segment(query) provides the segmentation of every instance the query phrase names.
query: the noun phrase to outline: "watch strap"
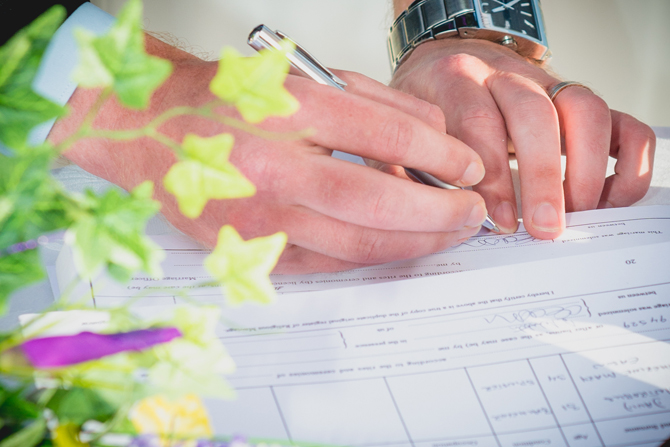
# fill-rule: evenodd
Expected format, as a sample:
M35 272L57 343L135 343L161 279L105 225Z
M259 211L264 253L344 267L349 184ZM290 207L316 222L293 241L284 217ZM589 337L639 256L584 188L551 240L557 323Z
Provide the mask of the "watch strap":
M491 28L487 25L480 23L479 17L480 13L479 0L415 0L393 23L389 31L388 46L389 56L393 72L417 45L429 40L440 39L455 36L466 38L479 38L500 43L529 58L540 60L544 60L550 56L546 43L546 39L541 33L541 41L537 41L521 34L510 30ZM529 0L535 5L534 9L537 13L539 22L542 18L538 0Z
M394 71L403 59L419 44L425 41L458 35L457 19L461 26L474 20L474 7L473 0L416 0L395 20L390 30L388 42L388 48L391 64ZM465 17L469 15L473 16L471 18Z

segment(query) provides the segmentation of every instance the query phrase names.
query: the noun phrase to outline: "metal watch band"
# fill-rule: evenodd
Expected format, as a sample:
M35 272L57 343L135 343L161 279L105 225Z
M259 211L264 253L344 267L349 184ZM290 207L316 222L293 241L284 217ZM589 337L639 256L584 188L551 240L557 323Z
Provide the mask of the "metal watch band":
M415 0L394 22L390 29L388 40L388 50L393 72L411 52L417 46L425 41L456 36L467 38L480 38L500 43L514 50L527 57L539 60L545 60L549 55L543 28L541 32L541 41L536 41L511 30L495 29L480 23L481 12L478 0ZM536 5L539 12L539 3L535 0L530 0Z

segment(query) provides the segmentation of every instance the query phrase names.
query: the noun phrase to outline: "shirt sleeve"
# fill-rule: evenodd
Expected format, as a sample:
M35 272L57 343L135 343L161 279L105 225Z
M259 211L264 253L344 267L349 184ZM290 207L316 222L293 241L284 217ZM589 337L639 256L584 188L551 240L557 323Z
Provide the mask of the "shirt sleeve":
M78 63L78 54L76 41L74 35L74 29L83 28L99 35L103 34L111 27L115 20L113 16L90 3L84 3L66 20L56 32L45 52L33 83L33 89L42 96L60 105L65 105L74 92L77 86L71 79L72 72ZM56 119L37 125L32 131L29 137L29 144L36 145L44 142Z

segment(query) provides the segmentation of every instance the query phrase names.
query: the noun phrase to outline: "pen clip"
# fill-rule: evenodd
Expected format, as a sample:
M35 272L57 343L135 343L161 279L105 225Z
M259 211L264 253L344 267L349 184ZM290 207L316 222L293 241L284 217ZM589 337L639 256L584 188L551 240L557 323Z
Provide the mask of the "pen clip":
M281 39L285 39L292 43L295 47L295 51L312 64L321 70L337 84L342 87L346 87L347 83L339 78L326 67L322 64L304 48L284 33L279 30L275 30L275 34L281 38Z

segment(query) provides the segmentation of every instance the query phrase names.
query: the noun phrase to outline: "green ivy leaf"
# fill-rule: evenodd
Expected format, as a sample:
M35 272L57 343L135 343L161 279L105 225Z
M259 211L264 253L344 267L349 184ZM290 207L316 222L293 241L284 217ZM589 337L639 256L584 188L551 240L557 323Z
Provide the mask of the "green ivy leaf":
M108 190L102 197L96 197L92 192L87 192L82 204L84 212L69 229L66 235L66 241L72 245L76 265L82 275L93 275L104 266L117 281L127 282L134 272L141 270L155 276L160 276L160 262L164 255L160 247L144 235L144 229L148 220L159 210L160 204L152 200L153 184L147 181L137 187L128 195L124 195L115 189Z
M53 149L46 144L23 152L17 152L14 156L8 157L0 155L0 250L17 243L33 240L46 233L66 227L72 222L71 216L75 205L66 195L59 184L50 176L49 166L53 157Z
M117 408L146 396L150 393L149 387L137 380L135 374L139 368L152 365L156 362L146 352L123 352L118 354L107 356L96 360L69 366L55 372L51 370L51 374L57 376L66 386L92 390L109 405Z
M184 139L183 144L185 159L173 165L163 180L166 190L176 196L181 213L190 218L196 218L200 215L208 200L246 197L254 195L256 191L255 186L228 161L234 142L233 136L229 134L223 134L209 138L202 138L189 133Z
M144 34L142 30L142 5L140 0L129 0L119 14L117 20L107 34L99 37L85 30L78 30L76 36L80 49L80 64L74 69L74 79L81 86L91 88L112 87L121 103L131 108L142 109L148 106L151 95L167 78L172 70L171 64L166 60L147 54L144 47Z
M16 422L29 419L37 419L40 415L40 411L37 405L25 398L27 386L22 387L15 389L10 389L4 388L0 383L0 421L7 423Z
M220 316L220 309L209 306L205 307L183 306L174 313L174 319L168 324L173 324L182 332L182 337L165 344L157 345L152 349L159 361L149 369L149 377L159 394L176 397L191 393L223 398L230 398L235 394L221 375L234 372L234 363L217 337L215 329Z
M10 295L15 291L37 281L41 280L46 276L41 264L41 260L37 250L29 250L0 257L0 316L6 312Z
M0 142L11 148L19 148L25 145L30 130L36 125L62 115L66 109L36 94L32 89L32 84L44 52L51 38L62 22L65 16L65 9L59 5L51 8L14 36L4 45L0 49Z
M281 51L262 50L257 57L244 57L232 48L224 48L217 72L210 85L210 90L222 100L235 106L246 120L252 123L258 123L270 116L288 116L296 112L300 106L298 102L283 85L289 69L289 62L284 54L292 49L288 47Z
M232 226L226 225L221 228L216 248L205 260L204 264L207 270L218 280L222 282L227 301L232 305L238 305L246 301L254 301L264 304L273 301L275 296L275 290L268 276L276 264L287 241L287 235L281 232L273 235L244 241Z
M0 442L0 447L34 447L43 439L47 432L46 420L40 418L31 424L1 441Z
M79 426L89 420L96 420L104 422L111 418L115 413L117 409L109 403L94 390L84 388L74 387L67 389L59 389L49 401L47 407L54 411L60 423L71 423Z

